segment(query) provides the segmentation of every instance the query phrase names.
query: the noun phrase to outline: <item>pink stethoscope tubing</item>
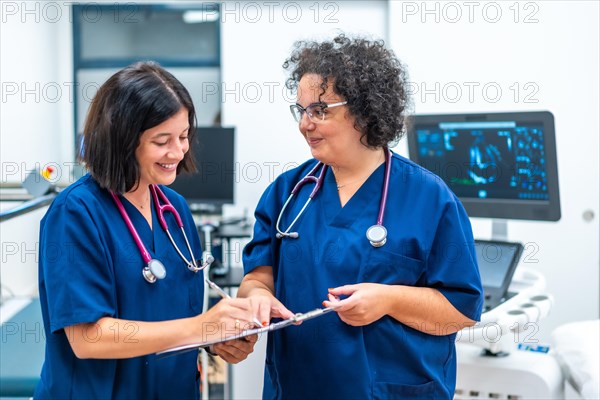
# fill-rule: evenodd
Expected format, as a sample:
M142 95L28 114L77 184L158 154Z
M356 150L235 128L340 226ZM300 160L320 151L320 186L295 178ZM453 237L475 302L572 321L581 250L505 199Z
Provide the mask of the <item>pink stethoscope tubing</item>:
M206 268L210 263L206 262L199 267L194 256L194 254L184 229L184 226L179 214L161 190L155 185L150 185L150 189L157 215L159 223L175 249L190 271L197 272ZM111 191L110 193L121 215L139 250L145 264L146 264L142 272L144 278L150 283L154 283L158 279L163 279L166 275L166 269L160 261L151 257L140 237L125 209L118 195ZM180 228L191 256L191 260L188 260L183 254L175 242L170 232L164 216L165 212L171 212Z

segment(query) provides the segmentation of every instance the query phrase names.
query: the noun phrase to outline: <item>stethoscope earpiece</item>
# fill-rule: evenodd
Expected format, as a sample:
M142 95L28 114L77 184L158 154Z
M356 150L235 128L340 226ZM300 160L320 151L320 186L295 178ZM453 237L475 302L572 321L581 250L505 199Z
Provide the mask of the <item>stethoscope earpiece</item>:
M276 233L276 238L278 239L282 239L283 237L287 237L295 239L299 237L299 236L298 232L290 232L288 233L284 232L282 233Z
M195 273L203 270L209 266L215 261L214 257L210 254L206 256L205 260L199 268L197 265L197 263L202 260L198 260L196 264L190 263L188 263L188 269L193 272Z

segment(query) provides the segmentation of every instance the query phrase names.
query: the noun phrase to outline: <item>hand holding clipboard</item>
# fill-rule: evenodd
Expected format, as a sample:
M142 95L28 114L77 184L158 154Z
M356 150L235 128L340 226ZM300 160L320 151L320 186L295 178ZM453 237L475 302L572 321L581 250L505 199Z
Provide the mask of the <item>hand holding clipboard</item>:
M334 310L330 307L328 308L317 309L304 313L299 313L290 318L262 327L245 330L238 334L231 335L224 338L178 346L155 353L160 356L166 356L173 355L199 348L203 348L215 344L228 341L242 338L248 336L278 330L297 323L324 315Z
M329 307L327 308L317 309L304 313L298 313L289 318L283 320L263 327L256 318L253 321L256 327L248 329L244 329L242 332L216 339L207 340L174 347L155 353L160 356L166 357L200 348L205 348L215 344L229 341L263 333L273 331L287 327L309 319L315 318L333 311L333 308ZM208 285L224 299L232 298L222 288L208 278L205 279Z

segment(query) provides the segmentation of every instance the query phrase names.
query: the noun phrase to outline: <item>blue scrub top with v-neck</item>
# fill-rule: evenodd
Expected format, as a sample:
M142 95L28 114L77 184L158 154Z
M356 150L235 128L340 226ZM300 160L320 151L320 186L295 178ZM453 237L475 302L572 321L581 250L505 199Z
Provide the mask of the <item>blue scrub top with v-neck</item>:
M277 239L275 226L280 210L295 184L315 165L316 160L311 160L277 178L264 193L257 207L253 240L244 248L243 261L246 274L259 266L272 266L276 296L291 312L304 312L320 307L330 288L364 282L436 288L460 311L471 320L479 320L482 306L482 290L469 219L459 201L437 176L400 156L393 153L389 193L383 222L388 231L387 242L381 249L372 247L365 235L368 228L376 222L380 204L385 166L381 165L342 208L334 177L329 167L322 187L292 230L299 233L298 239ZM418 331L416 324L402 323L388 316L366 326L354 327L343 323L335 312L270 334L268 338L263 397L267 399L359 399L452 398L456 379L455 333L437 336ZM303 206L314 185L306 184L285 211L280 227L285 230ZM438 332L453 331L450 326L424 327Z
M94 322L104 317L135 321L159 321L190 317L201 313L203 300L203 273L191 273L179 256L158 222L153 205L152 214L152 230L141 213L122 196L122 202L138 233L151 256L163 262L168 273L165 278L151 285L142 277L143 259L108 191L102 189L90 175L86 175L59 194L42 220L40 237L39 286L46 340L46 352L40 380L34 398L39 399L199 399L195 352L160 359L153 355L124 359L77 359L70 346L63 328L77 324ZM184 199L169 188L160 187L180 214L195 255L200 257L201 247L193 218ZM186 244L174 218L166 212L165 216L175 241L185 254ZM113 339L135 344L137 328L134 321L123 326L126 336ZM107 330L91 332L86 340L95 341L102 335L116 336L117 329L115 325Z

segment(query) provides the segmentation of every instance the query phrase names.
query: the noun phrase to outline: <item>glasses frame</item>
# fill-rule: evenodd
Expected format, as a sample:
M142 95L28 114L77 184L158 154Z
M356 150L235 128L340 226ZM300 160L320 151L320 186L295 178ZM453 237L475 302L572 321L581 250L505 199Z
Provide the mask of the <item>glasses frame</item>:
M294 104L290 105L290 110L296 122L300 123L304 114L308 115L308 117L312 122L319 123L325 121L325 114L323 114L322 118L317 117L309 110L312 108L318 106L322 107L323 109L336 107L346 105L347 101L331 103L330 104L322 102L313 103L309 105L305 108L298 104ZM296 114L295 110L299 110L299 115Z

